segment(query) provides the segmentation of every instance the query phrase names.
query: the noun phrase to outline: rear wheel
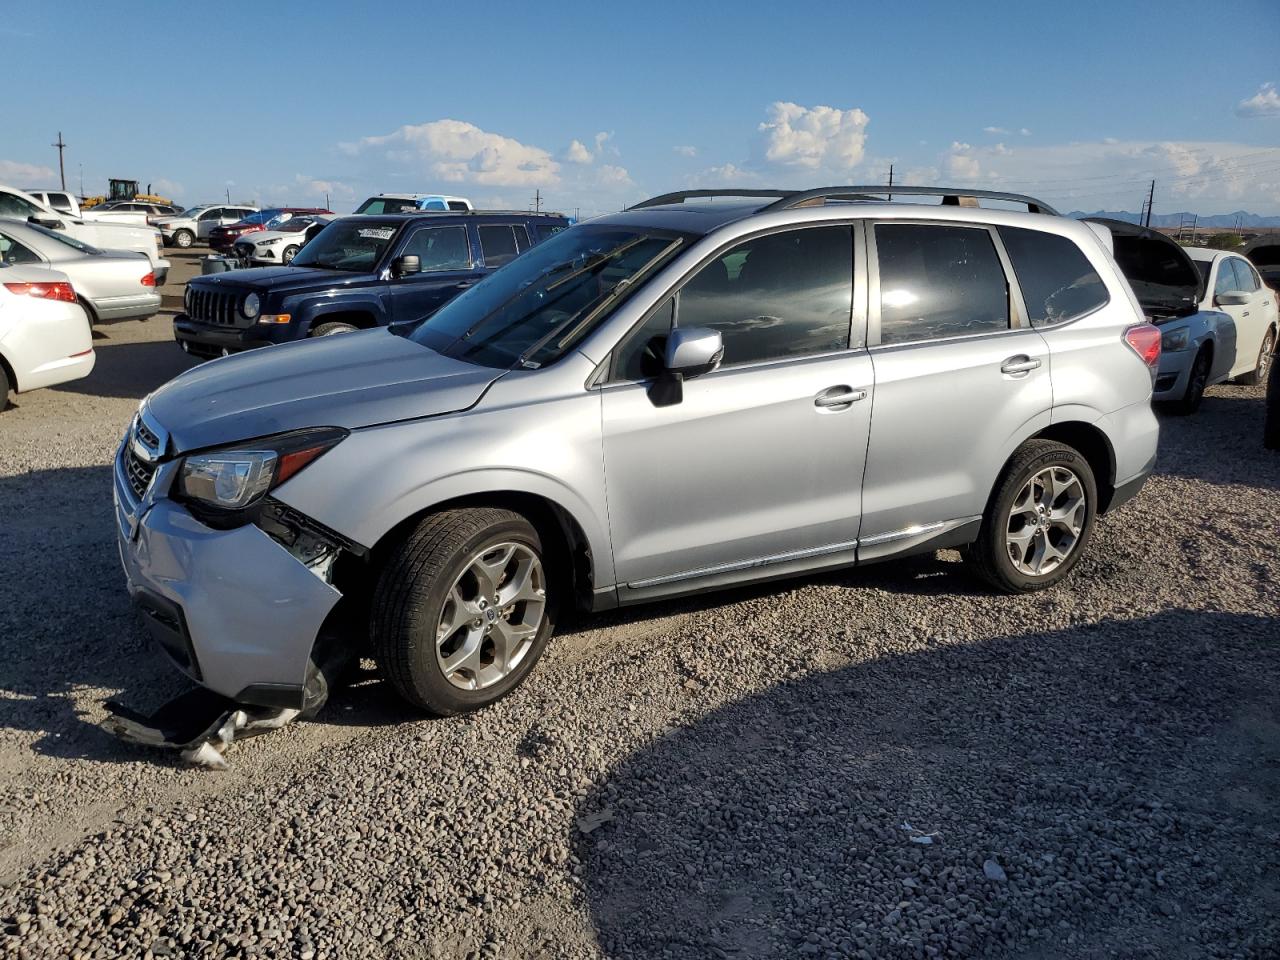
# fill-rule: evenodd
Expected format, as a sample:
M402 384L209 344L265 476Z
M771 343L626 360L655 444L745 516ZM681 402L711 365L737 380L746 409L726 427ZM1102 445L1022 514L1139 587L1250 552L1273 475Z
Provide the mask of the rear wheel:
M1183 396L1180 400L1167 402L1163 407L1170 413L1181 416L1194 414L1200 408L1211 371L1211 354L1207 348L1202 348L1194 360Z
M9 381L8 373L3 364L0 364L0 412L4 411L8 406L9 402L9 394L12 387Z
M341 322L324 323L312 329L310 336L315 337L322 337L353 332L357 331L359 328L352 324Z
M176 246L183 249L190 248L194 242L194 236L191 231L183 229L178 231L174 234L173 241Z
M426 517L390 557L375 587L371 623L376 657L396 691L408 702L438 715L452 715L478 709L504 697L524 680L542 653L554 627L554 600L543 558L543 547L535 528L521 515L497 508L445 510Z
M1266 384L1276 344L1276 334L1274 330L1268 330L1261 345L1255 368L1252 372L1240 376L1237 381L1244 385Z
M1023 444L1014 454L1001 477L987 509L978 538L964 556L974 572L991 585L1004 592L1020 593L1046 589L1068 575L1080 558L1092 534L1097 501L1096 485L1093 472L1085 458L1073 448L1051 440L1031 440Z

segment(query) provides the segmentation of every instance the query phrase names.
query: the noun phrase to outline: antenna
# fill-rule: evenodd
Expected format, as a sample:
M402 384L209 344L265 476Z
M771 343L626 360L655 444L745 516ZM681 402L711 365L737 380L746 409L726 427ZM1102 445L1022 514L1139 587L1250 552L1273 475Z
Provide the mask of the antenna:
M890 163L887 185L892 188L894 181L894 164ZM888 195L888 200L892 200L892 192L890 191Z

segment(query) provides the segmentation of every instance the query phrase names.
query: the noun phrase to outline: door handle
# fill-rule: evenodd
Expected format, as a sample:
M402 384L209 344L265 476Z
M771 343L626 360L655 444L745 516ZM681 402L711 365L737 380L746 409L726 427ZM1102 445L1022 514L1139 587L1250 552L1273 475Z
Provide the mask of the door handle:
M1248 317L1251 313L1247 310L1243 312L1242 316L1244 317Z
M867 390L855 389L842 385L828 388L817 395L814 401L815 407L828 409L847 407L857 401L864 399L867 395Z
M1003 374L1011 375L1024 374L1039 368L1041 364L1041 360L1037 358L1032 358L1025 355L1018 355L1005 360L1000 369Z

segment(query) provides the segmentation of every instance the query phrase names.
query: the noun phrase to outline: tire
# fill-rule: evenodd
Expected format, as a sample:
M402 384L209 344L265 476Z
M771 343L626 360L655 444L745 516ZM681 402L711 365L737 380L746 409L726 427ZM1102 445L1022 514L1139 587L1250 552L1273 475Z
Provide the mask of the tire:
M519 686L535 666L555 626L554 572L546 569L542 544L534 527L521 515L498 508L441 510L424 518L387 560L374 589L370 628L375 657L397 693L411 704L438 716L454 716L492 704ZM496 597L509 596L492 604L484 586L497 581ZM474 573L480 566L486 571L483 579ZM514 663L504 663L503 649Z
M1168 413L1179 416L1193 415L1200 408L1211 370L1211 354L1207 348L1201 348L1193 363L1183 397L1179 400L1166 402L1163 406Z
M312 329L309 335L312 337L322 337L340 334L355 332L361 328L352 324L341 322L324 323Z
M1280 364L1277 357L1273 356L1269 372L1265 400L1264 445L1268 450L1280 451Z
M91 336L94 328L100 322L93 308L89 302L82 297L77 299L79 304L85 312L89 327Z
M282 251L281 258L281 263L285 265L290 264L300 249L297 245L289 245Z
M3 412L9 405L9 395L12 388L7 371L3 363L0 363L0 412Z
M1254 370L1237 378L1237 382L1243 385L1266 384L1272 359L1276 346L1276 333L1274 329L1269 329L1263 339Z
M176 232L173 237L173 241L174 245L182 249L186 249L192 247L195 239L191 231L183 229Z
M1017 449L1001 474L984 515L978 539L965 553L965 561L976 575L996 589L1008 593L1026 593L1049 588L1068 576L1083 554L1092 535L1098 502L1095 477L1087 460L1076 449L1052 440L1029 440ZM1049 474L1060 487L1046 502L1043 498L1052 492L1042 481ZM1051 509L1042 509L1047 501Z

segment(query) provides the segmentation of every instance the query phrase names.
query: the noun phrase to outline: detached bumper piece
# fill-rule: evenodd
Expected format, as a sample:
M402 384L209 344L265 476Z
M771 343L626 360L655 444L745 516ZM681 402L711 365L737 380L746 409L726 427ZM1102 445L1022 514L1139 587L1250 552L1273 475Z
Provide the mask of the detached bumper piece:
M280 729L297 717L300 710L248 706L238 703L202 687L195 687L172 699L148 717L112 700L105 703L110 715L103 725L106 730L121 740L138 745L179 751L183 759L191 764L212 769L224 769L228 766L224 754L231 742Z

